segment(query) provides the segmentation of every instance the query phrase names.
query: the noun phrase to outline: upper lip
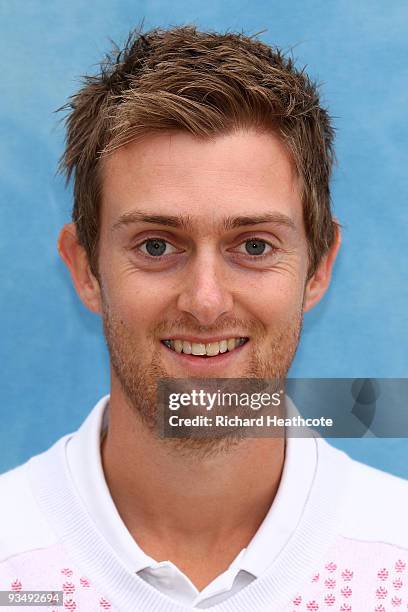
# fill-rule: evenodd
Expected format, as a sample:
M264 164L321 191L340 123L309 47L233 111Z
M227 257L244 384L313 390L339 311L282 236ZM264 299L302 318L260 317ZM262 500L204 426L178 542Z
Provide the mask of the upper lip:
M219 342L233 338L247 338L249 337L242 334L236 333L232 333L230 334L225 334L221 336L200 337L196 336L190 336L182 334L178 335L174 335L161 338L161 340L176 340L187 341L191 343L196 343L205 344L215 342Z

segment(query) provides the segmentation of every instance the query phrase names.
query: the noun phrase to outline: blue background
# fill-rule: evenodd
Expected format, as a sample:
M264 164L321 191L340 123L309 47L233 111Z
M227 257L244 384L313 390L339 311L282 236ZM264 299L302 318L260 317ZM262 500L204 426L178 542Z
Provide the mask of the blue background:
M322 84L322 102L328 106L337 130L337 154L339 165L333 177L332 190L335 213L343 224L343 248L336 266L332 287L322 303L306 316L304 334L291 374L303 377L407 377L408 299L407 117L408 99L408 5L405 1L347 0L254 0L248 4L245 0L126 1L1 0L0 5L1 108L0 117L1 209L0 238L0 294L1 298L0 337L1 391L0 472L49 447L58 437L77 428L99 397L109 389L108 359L99 319L86 310L78 299L55 247L60 227L70 219L71 191L65 191L62 178L54 175L63 147L64 132L54 111L79 87L79 75L93 73L110 46L109 37L121 45L129 31L144 18L144 28L195 23L202 29L242 30L251 35L268 28L259 38L288 50L292 48L299 68L305 65L310 76ZM357 459L408 478L408 439L356 439L334 441Z

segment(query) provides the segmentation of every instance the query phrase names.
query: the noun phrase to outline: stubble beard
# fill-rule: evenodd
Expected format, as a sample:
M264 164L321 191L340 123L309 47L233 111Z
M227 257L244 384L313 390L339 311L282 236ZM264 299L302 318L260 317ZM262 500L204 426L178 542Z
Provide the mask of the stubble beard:
M105 299L102 299L102 313L104 334L110 356L111 365L119 382L131 412L154 437L159 438L157 396L157 382L170 377L161 360L159 347L155 350L149 362L143 359L140 346L135 340L135 336L120 318L116 316ZM224 327L227 331L235 328L247 330L253 347L245 370L236 375L240 378L285 380L299 343L303 322L303 305L286 327L277 329L272 338L268 353L264 355L256 353L257 342L266 335L264 327L259 321L241 321L237 319L228 319ZM226 432L225 436L205 437L163 438L163 443L167 444L170 452L201 458L227 452L245 438L245 434L237 429L233 434ZM168 332L176 327L180 330L190 329L190 323L179 321L175 324L167 322L160 324L151 335L159 343L159 331ZM191 333L220 333L224 329L211 330L201 327Z

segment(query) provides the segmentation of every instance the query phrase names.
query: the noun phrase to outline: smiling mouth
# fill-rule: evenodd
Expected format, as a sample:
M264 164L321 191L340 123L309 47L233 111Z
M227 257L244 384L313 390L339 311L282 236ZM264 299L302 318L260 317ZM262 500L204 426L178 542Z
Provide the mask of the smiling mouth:
M161 341L165 346L176 353L190 355L207 358L216 356L224 353L231 352L247 343L250 338L244 337L234 337L230 338L208 343L200 343L177 339L166 339Z

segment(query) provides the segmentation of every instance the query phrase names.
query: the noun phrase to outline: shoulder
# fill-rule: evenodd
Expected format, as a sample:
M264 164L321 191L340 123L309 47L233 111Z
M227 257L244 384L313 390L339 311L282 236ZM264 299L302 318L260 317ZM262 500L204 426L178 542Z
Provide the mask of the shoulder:
M346 538L392 545L408 549L408 529L407 525L408 505L408 480L399 477L362 463L353 459L343 452L324 442L326 456L334 456L338 466L344 465L348 473L345 491L344 506L341 518L341 535ZM337 478L334 472L332 477Z
M359 462L352 460L353 477L349 494L349 510L344 528L344 536L369 540L373 540L396 545L408 549L408 531L407 524L408 502L408 481Z
M56 543L57 537L52 531L36 500L30 476L30 465L33 460L40 456L52 461L55 445L43 453L32 458L23 464L0 475L0 563L13 556L30 550L48 547Z

